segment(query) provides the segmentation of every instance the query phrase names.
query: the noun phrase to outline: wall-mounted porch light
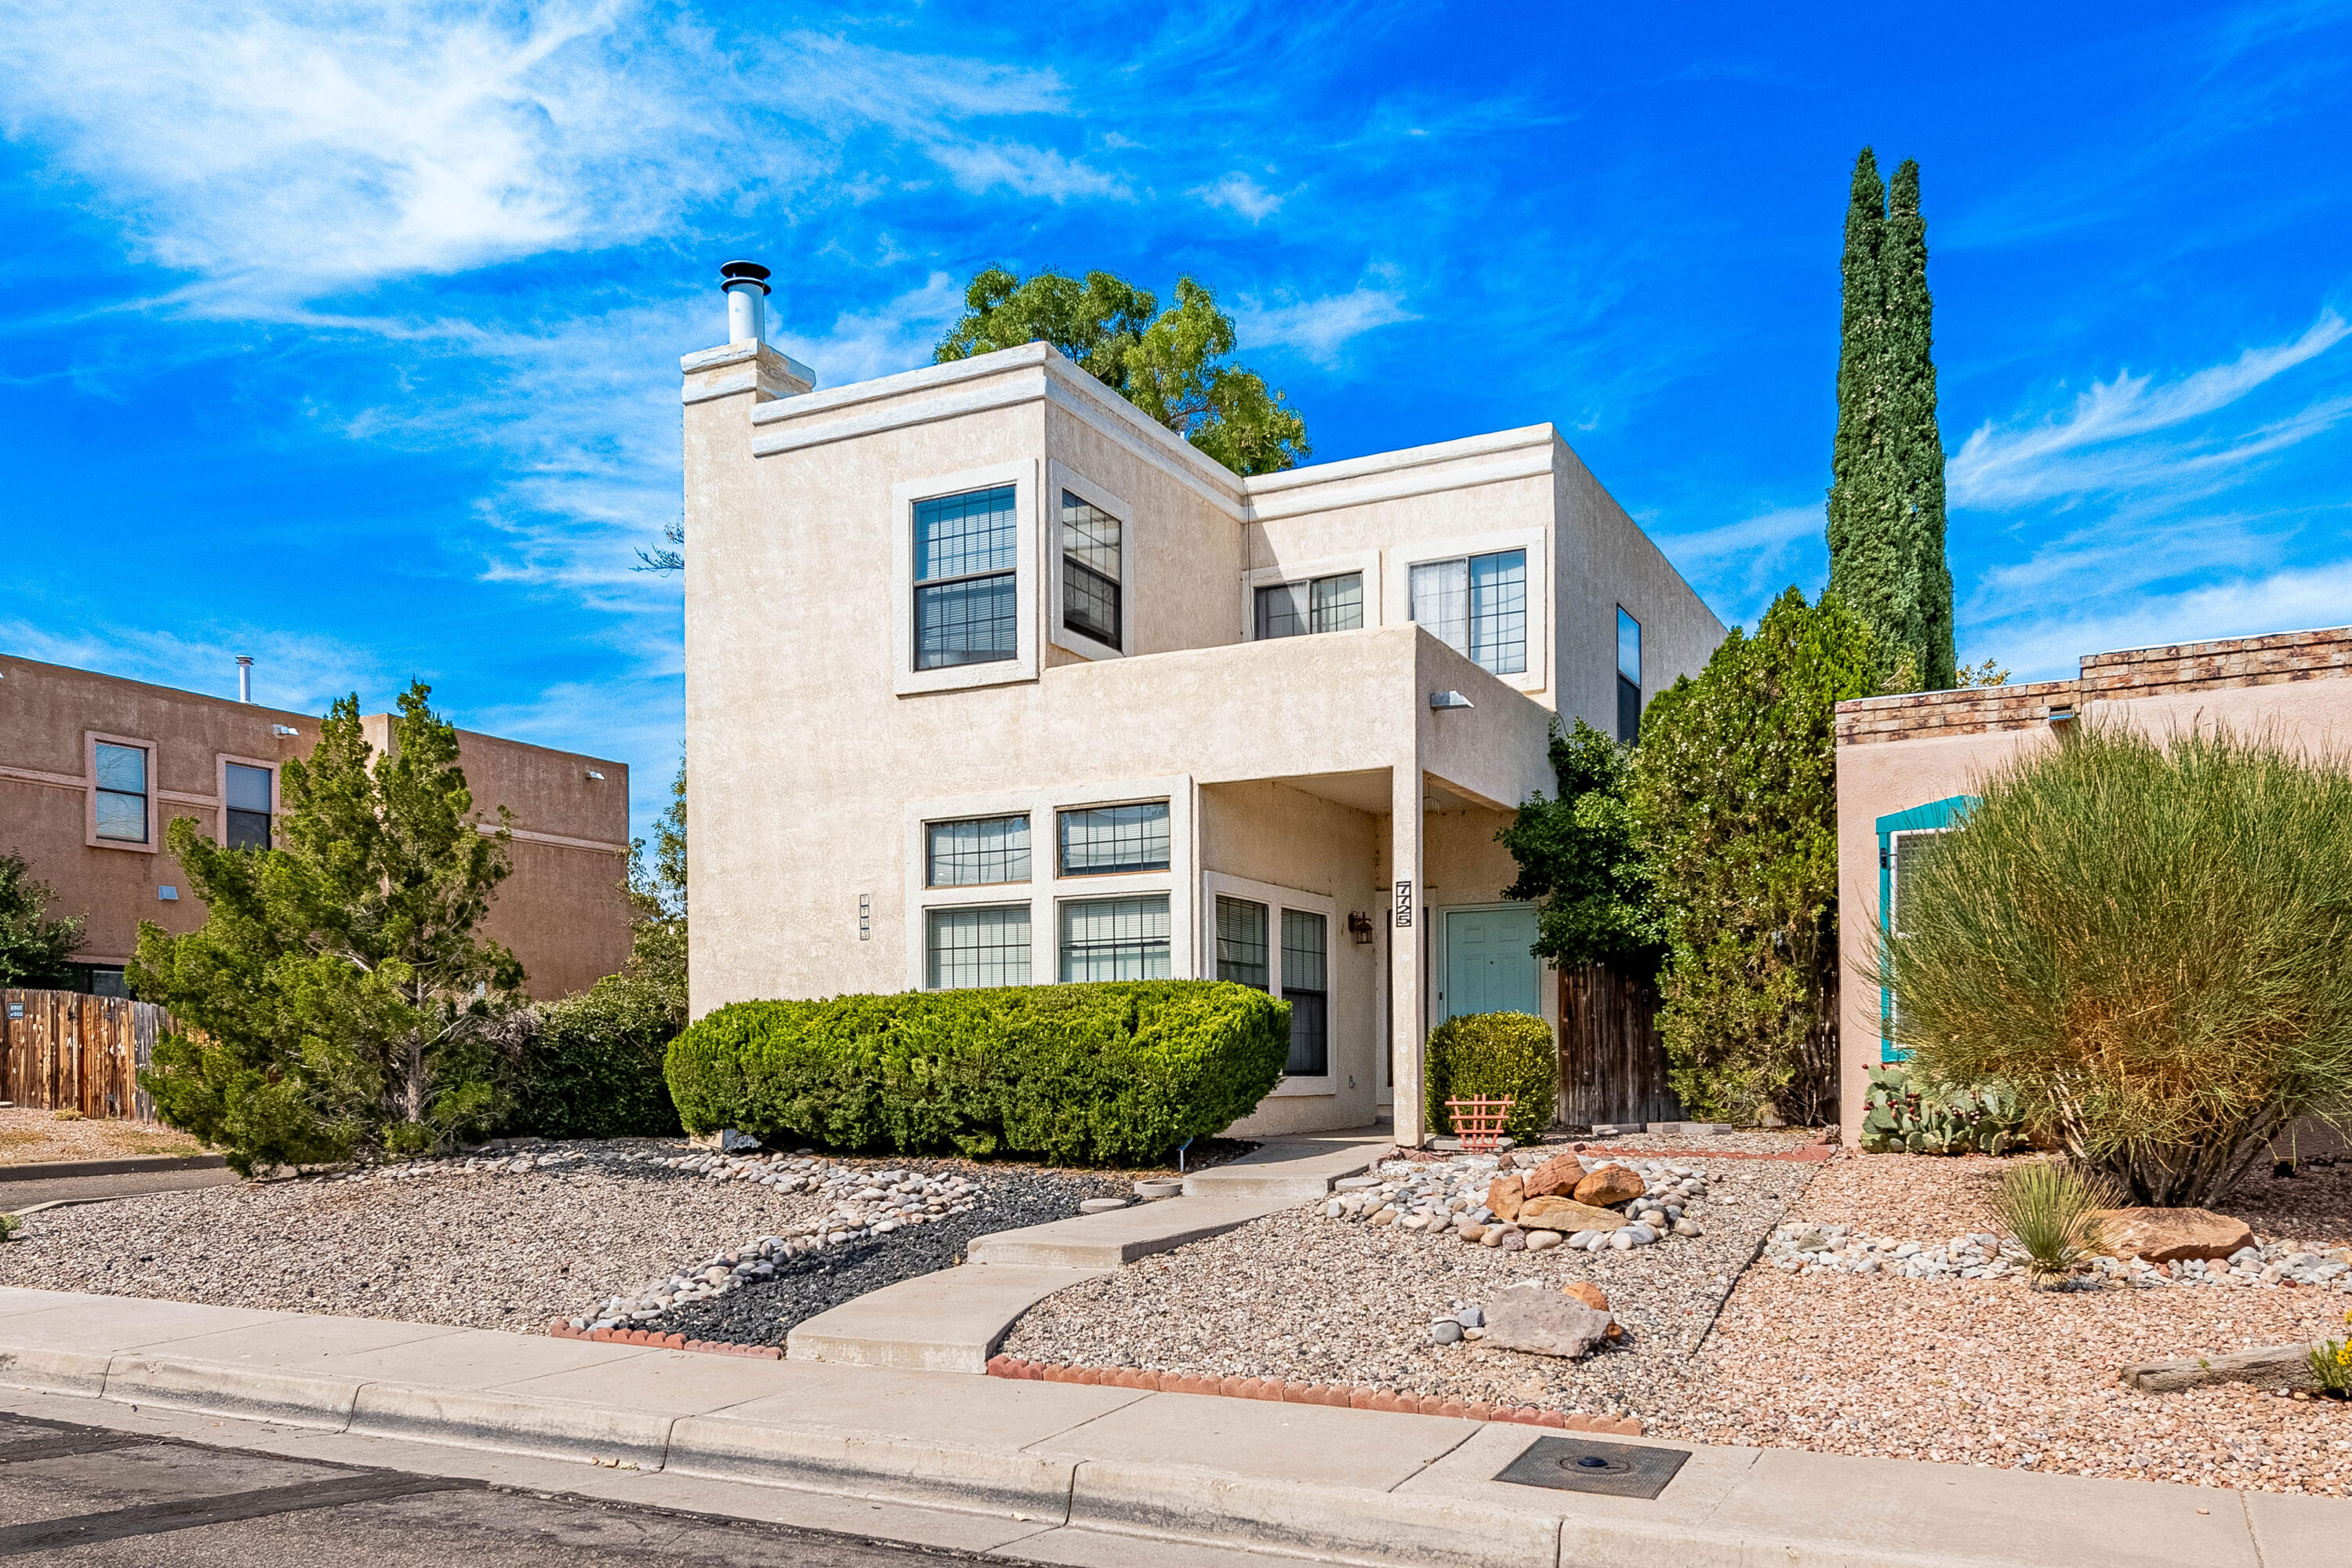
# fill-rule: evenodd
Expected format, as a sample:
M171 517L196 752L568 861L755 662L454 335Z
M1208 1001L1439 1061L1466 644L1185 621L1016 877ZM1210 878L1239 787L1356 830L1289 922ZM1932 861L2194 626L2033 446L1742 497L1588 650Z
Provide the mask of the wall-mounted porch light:
M1475 706L1467 698L1457 690L1449 690L1431 692L1429 699L1429 705L1432 710L1471 710Z
M1370 945L1372 941L1372 923L1369 914L1360 911L1352 911L1348 915L1347 927L1356 945Z

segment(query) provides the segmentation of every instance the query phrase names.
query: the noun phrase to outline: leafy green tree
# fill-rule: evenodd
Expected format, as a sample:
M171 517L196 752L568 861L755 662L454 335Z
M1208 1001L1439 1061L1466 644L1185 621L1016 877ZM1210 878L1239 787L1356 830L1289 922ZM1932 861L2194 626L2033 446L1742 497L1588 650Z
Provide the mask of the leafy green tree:
M1875 692L1880 665L1868 628L1829 592L1811 606L1793 586L1772 605L1751 637L1735 628L1697 677L1681 679L1650 703L1630 765L1629 812L1667 952L1659 1023L1675 1090L1694 1115L1745 1121L1769 1107L1788 1121L1811 1125L1834 1114L1837 1089L1838 951L1834 703Z
M1534 796L1498 837L1518 865L1519 874L1504 897L1540 901L1536 952L1559 964L1602 963L1633 979L1654 978L1664 957L1652 906L1650 879L1635 843L1627 795L1633 751L1578 718L1571 731L1554 719L1549 753L1557 782L1557 797Z
M68 955L81 943L86 923L80 916L52 920L47 913L55 896L48 885L30 876L26 861L16 852L0 855L0 987L56 987L69 978Z
M1843 263L1843 299L1836 427L1827 513L1832 588L1875 635L1883 663L1878 687L1899 690L1947 689L1958 680L1952 622L1952 586L1945 552L1944 454L1938 426L1924 219L1919 211L1918 165L1907 160L1896 172L1891 201L1870 148L1857 158L1851 185Z
M235 1169L421 1152L490 1125L500 1112L500 1058L524 973L511 953L478 934L499 884L509 874L509 813L487 832L458 765L456 730L428 710L429 688L418 682L401 697L388 751L372 760L353 696L336 702L310 757L283 768L278 848L224 849L183 817L167 837L209 913L203 928L180 937L143 923L130 979L140 995L170 1006L179 1027L156 1044L153 1066L140 1076L165 1121L226 1150Z
M683 757L671 786L672 803L656 823L650 863L644 839L633 841L628 893L635 910L632 949L625 974L654 988L677 1016L677 1026L683 1026L688 1006L688 920L686 769Z
M1045 270L1024 279L993 267L976 275L966 290L966 312L934 352L938 363L1036 342L1046 342L1155 420L1239 474L1260 474L1287 469L1312 453L1302 417L1254 372L1223 363L1234 347L1234 322L1217 307L1212 291L1187 276L1177 280L1177 304L1161 312L1156 296L1105 271L1089 272L1084 281Z

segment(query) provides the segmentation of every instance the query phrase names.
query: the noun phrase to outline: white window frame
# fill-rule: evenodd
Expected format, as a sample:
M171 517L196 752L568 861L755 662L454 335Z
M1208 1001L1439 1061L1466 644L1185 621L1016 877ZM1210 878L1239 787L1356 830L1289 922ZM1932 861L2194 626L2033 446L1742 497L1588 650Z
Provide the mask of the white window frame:
M1524 671L1509 675L1486 674L1523 693L1549 690L1553 653L1550 619L1554 572L1546 529L1539 528L1399 545L1389 552L1384 617L1388 624L1412 624L1410 595L1412 566L1523 549L1527 563L1527 643Z
M229 807L226 796L226 769L233 764L266 771L269 781L268 830L272 847L278 847L279 785L279 765L277 762L218 752L215 762L216 834L215 842L226 847L229 840L228 818Z
M85 819L85 846L90 847L154 854L160 852L161 812L158 743L152 740L90 731L84 731ZM99 836L96 801L100 787L95 758L96 747L101 743L142 751L146 753L145 784L145 839L140 843Z
M1197 908L1200 923L1195 940L1202 978L1215 978L1215 901L1220 895L1262 904L1268 909L1268 993L1282 997L1281 913L1286 909L1321 916L1326 923L1326 1074L1297 1078L1285 1074L1267 1098L1335 1095L1343 1072L1340 1065L1343 1034L1339 1026L1339 954L1349 942L1342 913L1329 896L1213 871L1202 871Z
M956 906L1031 904L1031 984L1058 984L1060 902L1166 893L1170 900L1171 976L1187 979L1198 975L1193 902L1196 881L1190 870L1197 852L1195 789L1190 774L961 796L908 803L901 820L908 988L925 989L926 910ZM1170 868L1166 871L1092 873L1059 878L1058 813L1063 809L1129 805L1165 800L1170 807ZM1031 880L942 889L927 887L926 829L929 823L1026 812L1031 821Z
M898 483L891 490L892 588L893 606L889 619L894 690L899 696L1034 681L1038 671L1038 488L1036 462L1028 459ZM1015 487L1015 654L1013 658L918 670L914 663L914 509L917 502L1007 485Z
M1374 550L1294 563L1252 569L1244 574L1242 593L1244 640L1288 641L1285 638L1259 639L1255 612L1257 590L1263 587L1304 584L1318 579L1353 573L1361 574L1363 588L1364 630L1394 623L1388 615L1383 587L1383 563L1381 552Z
M1050 521L1045 524L1047 571L1048 640L1056 647L1091 659L1120 658L1135 651L1137 596L1134 579L1135 510L1118 495L1055 460L1048 459L1045 505ZM1066 489L1119 521L1120 631L1125 648L1114 647L1064 624L1065 552L1062 547L1061 494Z

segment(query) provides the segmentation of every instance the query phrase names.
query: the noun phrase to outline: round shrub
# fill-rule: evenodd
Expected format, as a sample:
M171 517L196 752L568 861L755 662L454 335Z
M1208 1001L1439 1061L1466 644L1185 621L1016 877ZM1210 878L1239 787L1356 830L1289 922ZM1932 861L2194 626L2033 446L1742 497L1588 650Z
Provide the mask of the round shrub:
M2352 1103L2352 775L2265 741L2216 731L2158 739L2096 726L1992 775L1959 828L1946 835L1904 889L1903 933L1880 952L1880 981L1895 994L1895 1034L1924 1075L1948 1083L2000 1080L2014 1089L2024 1121L2146 1205L2203 1205L2224 1196L2287 1123L2305 1114L2342 1115Z
M1507 1134L1524 1142L1538 1137L1553 1120L1558 1051L1550 1027L1542 1017L1515 1011L1458 1016L1440 1025L1429 1037L1425 1058L1427 1117L1433 1131L1453 1131L1446 1100L1510 1096L1515 1102L1506 1125Z
M670 1045L665 1073L687 1130L700 1132L730 1127L771 1138L785 1134L832 1149L1030 1157L1064 1164L1140 1164L1160 1159L1186 1140L1215 1134L1251 1110L1278 1081L1288 1049L1288 1005L1248 987L1219 982L1165 981L1016 987L735 1004L701 1018Z
M665 1053L682 1025L670 994L661 987L622 974L602 978L588 991L538 1007L538 1026L522 1047L519 1120L535 1132L553 1139L677 1135L681 1125L664 1077Z

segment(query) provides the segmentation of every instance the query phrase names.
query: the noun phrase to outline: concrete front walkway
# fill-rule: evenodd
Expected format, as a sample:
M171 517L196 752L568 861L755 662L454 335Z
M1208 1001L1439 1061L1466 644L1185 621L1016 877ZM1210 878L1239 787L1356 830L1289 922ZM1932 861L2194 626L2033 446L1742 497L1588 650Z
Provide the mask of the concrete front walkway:
M850 1364L980 1373L1019 1315L1056 1289L1109 1273L1143 1257L1224 1233L1277 1210L1326 1194L1335 1180L1365 1172L1391 1143L1384 1132L1369 1131L1269 1140L1244 1158L1186 1177L1184 1195L976 1237L968 1249L968 1264L885 1287L805 1321L786 1335L788 1357Z
M1055 1562L1050 1537L1062 1531L1283 1552L1324 1561L1495 1568L2336 1568L2352 1534L2352 1502L1766 1450L1621 1440L1687 1451L1687 1463L1654 1501L1504 1483L1495 1477L1547 1432L1439 1417L791 1361L758 1361L419 1324L0 1289L0 1385L91 1401L278 1423L298 1428L788 1489L995 1520L1007 1554Z

